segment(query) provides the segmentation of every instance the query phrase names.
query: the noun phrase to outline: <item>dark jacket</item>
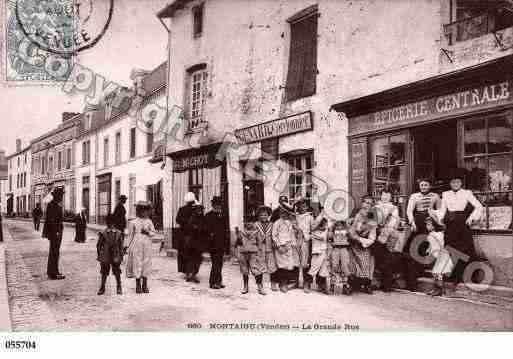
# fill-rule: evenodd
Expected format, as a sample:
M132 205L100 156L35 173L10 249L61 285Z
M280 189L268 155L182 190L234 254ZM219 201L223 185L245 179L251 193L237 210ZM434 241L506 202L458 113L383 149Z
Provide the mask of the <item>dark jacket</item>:
M192 204L187 204L187 205L180 207L177 214L176 219L177 224L179 225L182 231L184 230L192 214Z
M42 209L37 207L35 207L32 212L32 217L35 219L40 219L43 215Z
M191 249L195 251L203 252L209 250L209 245L208 241L206 228L205 223L205 218L203 215L199 215L192 213L187 223L183 228L184 242L186 249Z
M121 232L115 228L111 229L107 228L107 229L99 233L99 239L97 245L97 253L98 257L97 259L100 263L117 265L121 264L123 256L123 249L124 245L123 236Z
M227 238L227 229L228 225L226 216L224 213L218 214L212 210L208 212L205 216L205 230L206 228L209 244L209 250L214 251L223 251L229 248Z
M127 225L126 216L126 210L123 204L119 203L118 203L115 208L114 213L113 211L114 223L114 227L119 230L123 232L125 229Z
M43 229L43 238L47 238L50 240L54 238L58 235L62 235L63 229L63 210L60 204L53 200L47 205L46 216Z

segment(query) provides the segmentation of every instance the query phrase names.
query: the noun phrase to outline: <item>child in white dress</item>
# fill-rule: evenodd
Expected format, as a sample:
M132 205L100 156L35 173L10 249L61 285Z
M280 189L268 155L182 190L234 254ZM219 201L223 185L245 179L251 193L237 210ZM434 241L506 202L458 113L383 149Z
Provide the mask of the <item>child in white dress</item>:
M435 258L435 263L432 269L432 274L435 281L435 288L428 293L433 296L441 296L445 294L444 275L448 275L452 272L453 266L449 252L443 247L445 246L443 227L431 217L428 217L425 221L428 234L429 247L427 253Z

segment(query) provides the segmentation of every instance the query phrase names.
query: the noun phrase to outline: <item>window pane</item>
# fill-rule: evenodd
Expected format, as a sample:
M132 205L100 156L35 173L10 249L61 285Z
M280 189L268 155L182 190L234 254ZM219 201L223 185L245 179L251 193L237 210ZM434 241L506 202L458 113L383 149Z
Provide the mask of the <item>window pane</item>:
M473 158L469 158L465 159L464 163L467 170L466 187L474 191L483 192L487 191L488 188L487 183L486 162L486 158L482 157L477 157Z
M312 167L312 156L310 155L308 156L306 156L305 164L305 168L307 169L311 169Z
M486 138L485 121L480 119L478 120L465 121L464 126L464 155L478 154L482 154L486 153Z
M511 177L512 173L512 160L511 155L498 155L494 156L489 156L489 171L490 191L495 192L508 191L512 189L512 181Z
M513 229L512 224L512 210L513 196L511 192L507 193L493 193L489 195L489 199L487 203L488 209L488 215L489 229L494 230L504 230Z
M407 192L406 170L406 166L398 166L390 168L389 173L390 180L389 185L390 189L394 197L400 194L406 194Z
M474 223L471 228L474 229L487 229L487 216L486 207L482 217L480 221ZM484 194L475 193L475 198L479 201L485 206L487 201L487 196L488 195Z
M301 157L297 157L299 158L296 158L296 166L295 164L296 170L302 170L302 160L301 162L302 158Z
M371 148L372 167L380 167L387 166L388 164L389 151L388 140L387 138L378 138L373 141Z
M405 163L406 143L406 135L397 135L399 136L394 136L390 138L390 143L389 147L390 155L390 165L397 165Z
M488 152L490 153L511 152L513 148L512 142L511 119L504 117L496 117L488 120L488 128L489 133L488 148Z

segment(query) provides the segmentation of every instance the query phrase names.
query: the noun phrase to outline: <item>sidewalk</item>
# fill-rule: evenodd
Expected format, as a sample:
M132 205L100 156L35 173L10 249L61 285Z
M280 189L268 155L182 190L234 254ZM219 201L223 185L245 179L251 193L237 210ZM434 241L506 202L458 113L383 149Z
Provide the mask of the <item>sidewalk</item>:
M8 332L12 331L10 312L9 308L6 270L5 249L7 242L12 240L11 236L6 226L2 225L3 235L4 242L0 242L0 332Z

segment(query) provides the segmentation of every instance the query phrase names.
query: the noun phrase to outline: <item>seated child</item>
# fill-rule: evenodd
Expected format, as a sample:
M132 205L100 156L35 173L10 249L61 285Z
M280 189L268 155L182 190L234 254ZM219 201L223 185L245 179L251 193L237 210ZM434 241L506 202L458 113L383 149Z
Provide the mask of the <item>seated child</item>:
M348 282L348 280L351 274L350 269L350 256L349 252L348 227L345 221L338 221L334 223L333 228L329 237L329 240L331 244L331 252L329 257L330 271L330 292L335 294L335 285L342 284L342 293L348 295L351 293L351 288Z
M121 277L121 271L120 266L123 260L124 248L123 233L114 227L115 221L113 215L109 214L106 219L107 227L104 231L99 233L99 239L97 245L97 259L100 263L101 285L97 294L102 296L105 292L105 288L106 280L112 268L112 272L116 278L117 286L117 294L122 294Z

